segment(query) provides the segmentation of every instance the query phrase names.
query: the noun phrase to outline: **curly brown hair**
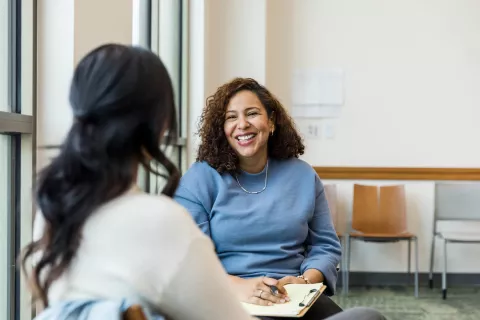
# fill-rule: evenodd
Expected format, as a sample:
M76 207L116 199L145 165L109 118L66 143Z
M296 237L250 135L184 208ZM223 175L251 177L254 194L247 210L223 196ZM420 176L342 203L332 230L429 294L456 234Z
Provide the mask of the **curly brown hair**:
M238 156L230 146L224 133L224 126L226 110L228 104L231 98L237 93L244 90L248 90L256 94L258 98L267 111L268 117L273 119L275 128L274 134L268 138L268 154L270 158L281 159L286 159L299 156L304 153L304 145L302 139L298 133L292 120L277 98L263 86L253 79L249 78L236 78L231 81L219 87L213 95L207 98L206 106L204 109L200 118L198 135L201 137L201 143L198 150L197 161L204 161L221 173L227 172L232 173L238 172Z

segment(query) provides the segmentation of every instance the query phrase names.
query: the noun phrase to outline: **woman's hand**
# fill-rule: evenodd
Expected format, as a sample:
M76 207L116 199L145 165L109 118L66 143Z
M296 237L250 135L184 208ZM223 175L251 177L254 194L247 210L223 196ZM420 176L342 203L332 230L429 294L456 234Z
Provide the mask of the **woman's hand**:
M278 281L278 285L279 289L281 286L283 290L286 291L283 287L287 284L306 284L307 282L303 279L298 277L292 276L288 276L284 277L279 280Z
M241 301L253 304L262 305L272 305L275 303L284 303L289 300L283 287L278 285L279 281L275 279L266 277L248 279L244 279L236 277L233 280L234 289L235 289ZM279 289L277 294L273 294L270 286L275 286Z

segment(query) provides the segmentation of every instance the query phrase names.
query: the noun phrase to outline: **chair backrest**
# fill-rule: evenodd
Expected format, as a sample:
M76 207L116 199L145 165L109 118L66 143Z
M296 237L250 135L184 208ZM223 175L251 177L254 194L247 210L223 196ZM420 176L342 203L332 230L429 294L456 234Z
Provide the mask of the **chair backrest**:
M139 305L131 305L123 314L123 320L147 320L147 318L141 306Z
M435 220L475 220L480 221L480 183L435 183Z
M337 189L335 184L325 184L324 187L326 197L330 212L333 224L336 230L338 231L338 221L337 200Z
M376 232L382 227L378 225L379 218L378 193L378 186L370 186L354 184L353 208L352 213L352 227L354 230L366 233Z
M406 231L406 216L405 193L403 185L389 186L371 186L354 184L354 195L352 217L352 229L364 233L389 234L398 234Z
M406 203L405 190L404 185L398 185L394 186L380 186L380 200L379 202L380 212L384 222L383 228L385 228L385 233L402 233L407 231Z

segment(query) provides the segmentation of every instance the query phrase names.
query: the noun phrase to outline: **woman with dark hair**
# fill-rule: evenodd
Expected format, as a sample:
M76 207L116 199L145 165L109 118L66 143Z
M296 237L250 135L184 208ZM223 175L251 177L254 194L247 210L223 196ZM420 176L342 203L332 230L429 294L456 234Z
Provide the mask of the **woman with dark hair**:
M39 317L43 319L114 319L99 313L107 307L83 309L92 301L130 301L141 304L147 309L172 319L225 319L225 314L231 319L245 320L250 318L231 291L227 277L215 254L211 241L197 227L185 209L171 199L179 180L179 171L168 159L159 147L166 133L172 138L176 131L176 118L172 85L167 70L155 54L141 48L110 44L95 49L80 61L74 73L70 91L70 101L73 112L74 122L56 157L40 174L36 192L37 212L34 230L34 241L24 249L22 265L35 295L47 308ZM143 193L136 185L138 166L143 166L147 171L155 173L150 164L152 160L167 169L166 184L160 196ZM28 262L33 261L33 273Z
M199 134L201 139L196 162L182 178L175 199L187 209L204 233L213 240L217 254L227 272L240 299L245 302L262 305L289 301L282 286L291 283L323 283L327 285L326 295L322 295L307 314L305 319L324 319L343 310L326 296L334 294L337 278L336 268L340 261L341 247L332 223L323 186L318 176L311 166L298 158L304 151L304 146L293 122L279 101L263 86L252 79L238 78L220 87L208 100L200 120ZM270 285L277 285L280 294L272 294Z

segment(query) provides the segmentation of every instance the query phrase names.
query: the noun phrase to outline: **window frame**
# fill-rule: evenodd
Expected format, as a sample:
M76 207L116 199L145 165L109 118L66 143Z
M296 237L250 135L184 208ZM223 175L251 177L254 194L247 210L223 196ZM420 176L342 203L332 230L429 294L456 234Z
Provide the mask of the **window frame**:
M7 157L7 185L8 193L6 197L8 203L7 208L8 261L7 288L8 292L7 309L7 320L25 320L33 318L33 310L24 307L31 305L31 295L28 291L26 281L17 263L21 248L31 241L33 222L33 208L31 191L34 184L36 136L35 131L36 107L35 103L36 53L36 1L25 1L7 0L8 14L8 48L7 57L8 61L7 94L7 106L4 111L0 112L0 134L10 136Z
M178 88L178 92L175 92L176 96L177 117L178 127L177 138L173 145L180 148L179 153L180 161L177 165L180 170L184 171L185 167L182 160L186 156L183 154L187 143L187 119L188 77L188 0L168 0L178 4L178 13L177 24L178 38L176 43L178 52L179 60L176 66L177 70L176 77L172 77L173 82L178 76L177 83L173 85ZM161 26L160 21L162 18L162 8L160 4L161 0L150 0L150 35L149 48L155 53L160 54L161 48Z
M139 24L139 29L138 44L151 50L160 56L170 71L172 80L174 82L178 129L177 136L172 145L173 148L168 148L167 156L171 158L175 158L174 163L182 174L187 168L187 144L188 120L187 116L188 80L188 0L138 0ZM164 12L163 9L168 8L169 5L174 7L177 15L169 31L175 31L174 43L171 47L175 48L178 61L175 65L169 65L169 57L162 57L162 51L161 44L163 39L162 36L167 36L162 28L161 19L166 19L171 18L170 12ZM147 192L154 193L158 193L161 188L163 178L146 172L142 167L139 172L138 184ZM157 165L155 169L162 171Z

